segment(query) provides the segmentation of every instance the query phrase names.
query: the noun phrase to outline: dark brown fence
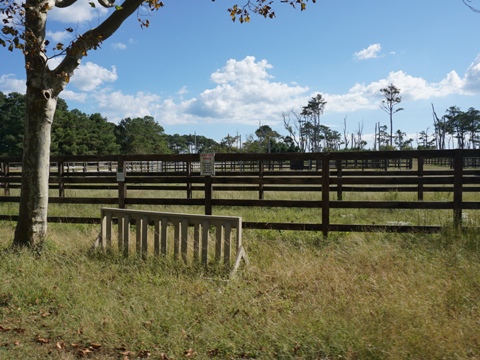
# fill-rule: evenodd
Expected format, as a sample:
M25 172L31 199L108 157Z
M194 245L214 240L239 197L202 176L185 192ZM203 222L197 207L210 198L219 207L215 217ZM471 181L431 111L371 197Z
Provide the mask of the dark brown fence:
M461 227L463 209L480 209L479 201L464 202L463 195L467 192L480 193L480 171L470 167L480 161L480 150L425 150L418 151L354 152L266 154L215 154L215 176L200 176L200 159L199 154L165 155L85 156L51 157L50 187L59 193L49 198L50 203L115 205L122 209L131 205L169 205L202 206L206 215L214 213L215 207L256 207L319 208L321 215L318 223L297 223L243 222L243 228L322 231L325 236L331 231L370 231L403 232L418 231L439 232L441 225L425 226L364 224L330 224L330 209L416 209L451 210L453 223ZM0 158L0 184L3 188L4 196L0 196L0 202L19 202L19 196L10 196L10 190L20 187L21 163L19 158ZM371 193L408 192L415 194L415 201L352 201L344 199L344 194L355 192ZM268 200L265 195L271 192L318 192L318 198L310 200L277 200ZM66 191L71 189L86 190L114 190L118 195L114 197L68 197ZM135 190L172 190L184 192L184 197L135 197L130 195ZM453 194L453 201L424 201L425 193L448 192ZM246 191L255 192L255 198L245 199L228 199L221 196L228 191ZM51 217L48 221L75 222L100 222L97 218L81 218ZM15 216L0 215L0 219L16 220Z

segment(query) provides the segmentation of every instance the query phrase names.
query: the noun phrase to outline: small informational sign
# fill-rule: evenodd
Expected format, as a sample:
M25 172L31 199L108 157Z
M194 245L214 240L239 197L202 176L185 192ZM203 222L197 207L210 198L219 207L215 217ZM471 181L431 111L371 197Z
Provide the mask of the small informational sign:
M125 182L125 173L123 168L117 168L117 175L116 173L117 178L117 182Z
M214 167L215 162L214 157L214 153L201 153L200 156L200 175L205 176L214 176L215 174L215 165Z

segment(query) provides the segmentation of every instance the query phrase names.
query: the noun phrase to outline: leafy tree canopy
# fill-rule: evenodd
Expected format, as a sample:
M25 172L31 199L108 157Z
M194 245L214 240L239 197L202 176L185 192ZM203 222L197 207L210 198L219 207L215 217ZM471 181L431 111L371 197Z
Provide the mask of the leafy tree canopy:
M146 116L142 118L128 118L121 120L119 124L115 126L115 134L117 142L120 146L120 152L123 154L151 154L166 153L170 152L168 146L163 127L158 124L152 116Z

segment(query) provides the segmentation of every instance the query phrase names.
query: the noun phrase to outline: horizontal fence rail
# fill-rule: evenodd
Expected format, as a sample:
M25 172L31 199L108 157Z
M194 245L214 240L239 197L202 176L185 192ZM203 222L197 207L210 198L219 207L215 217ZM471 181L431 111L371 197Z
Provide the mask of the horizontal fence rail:
M462 226L462 210L480 210L480 201L464 201L464 193L480 193L480 150L425 150L421 151L379 151L318 153L252 154L215 154L215 176L200 176L200 156L196 154L164 155L82 156L71 156L51 157L49 182L51 189L58 194L49 198L51 204L84 204L115 205L122 209L132 205L158 205L203 206L205 215L212 215L215 207L275 207L319 209L319 222L311 224L303 223L243 222L243 228L262 229L321 231L325 236L332 231L370 231L403 232L413 231L436 232L441 230L441 225L417 226L402 224L330 224L330 209L403 209L452 210L452 222L457 226ZM21 180L21 159L5 157L0 159L0 185L3 190L0 203L15 203L19 201L18 190ZM410 201L399 201L393 196L389 201L350 201L344 196L351 193L381 193L389 194L412 193L415 198ZM269 193L300 193L318 194L307 200L269 199ZM99 222L94 218L79 218L51 217L48 221L75 222ZM84 197L77 195L84 190L113 192L114 196L94 196ZM425 200L425 195L431 193L451 193L453 199ZM228 198L225 194L238 191L250 194L248 199ZM146 197L136 195L139 190L158 194ZM0 219L16 220L15 215L0 215ZM176 197L162 195L175 190ZM179 191L185 195L178 198Z

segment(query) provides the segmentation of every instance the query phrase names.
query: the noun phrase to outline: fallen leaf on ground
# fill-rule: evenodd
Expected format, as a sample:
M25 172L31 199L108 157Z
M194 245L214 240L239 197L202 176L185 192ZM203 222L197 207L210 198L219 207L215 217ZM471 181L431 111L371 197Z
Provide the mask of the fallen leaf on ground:
M196 355L196 354L192 348L187 349L189 350L184 351L184 356L188 357L192 357Z
M36 339L36 341L40 343L45 344L49 343L49 340L45 338L43 338L39 336L37 336Z

